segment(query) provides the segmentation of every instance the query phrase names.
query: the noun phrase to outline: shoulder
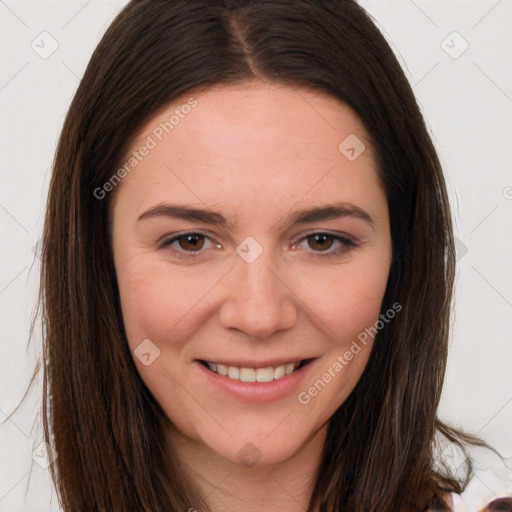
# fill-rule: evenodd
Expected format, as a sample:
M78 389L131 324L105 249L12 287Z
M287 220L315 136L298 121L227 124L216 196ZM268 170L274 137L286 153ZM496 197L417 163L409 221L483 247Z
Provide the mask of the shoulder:
M466 452L473 466L472 477L462 494L454 494L442 495L431 500L432 504L427 512L512 512L512 459L502 459L489 448L465 445ZM466 456L456 444L445 444L441 442L441 449L437 453L456 475L462 477L466 469Z
M436 494L429 500L428 509L424 512L453 512L454 508L453 507L453 498L448 494Z
M483 510L490 512L512 512L512 459L502 459L491 450L481 447L474 447L468 450L474 467L472 477L465 490L460 494L452 494L454 512L471 512Z

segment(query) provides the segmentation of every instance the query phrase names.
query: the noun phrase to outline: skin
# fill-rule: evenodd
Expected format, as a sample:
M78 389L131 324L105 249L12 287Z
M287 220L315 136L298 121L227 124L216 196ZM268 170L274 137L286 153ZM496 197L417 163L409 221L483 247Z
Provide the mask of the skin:
M111 202L114 258L126 331L132 355L142 341L149 338L161 353L148 367L134 356L138 372L175 427L168 434L181 461L191 470L213 511L252 510L300 511L307 507L329 420L353 389L367 364L372 338L308 404L300 403L296 395L316 382L350 347L359 334L378 320L391 262L391 243L387 202L377 176L375 161L363 123L348 106L323 93L255 82L237 86L223 86L195 96L198 103L118 185ZM263 359L288 355L317 358L307 380L294 392L275 402L248 404L227 396L207 386L194 361L198 356L215 362L224 358ZM220 212L237 226L228 228L163 216L137 219L151 208L167 201ZM368 212L375 225L351 216L292 226L287 217L299 210L339 202L350 203ZM138 149L161 121L167 120L185 99L160 112L140 131L128 153ZM195 251L185 238L164 248L159 243L163 237L186 232L201 232L194 257L182 259L177 254ZM350 161L337 147L349 134L355 134L367 147L356 160ZM251 264L238 255L235 249L250 235L264 250ZM310 234L323 232L348 237L358 245L349 249L335 239L317 242ZM250 441L261 457L255 465L244 464L237 454Z

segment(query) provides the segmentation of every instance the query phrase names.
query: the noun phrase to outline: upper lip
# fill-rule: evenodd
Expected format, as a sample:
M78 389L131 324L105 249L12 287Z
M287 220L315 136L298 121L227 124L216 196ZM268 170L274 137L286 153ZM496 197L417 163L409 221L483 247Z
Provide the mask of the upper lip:
M291 363L295 363L307 360L317 359L315 357L289 357L285 358L277 358L260 361L241 360L233 361L234 360L229 361L221 358L197 358L198 361L210 362L216 364L222 364L226 366L256 368L260 368L275 367Z

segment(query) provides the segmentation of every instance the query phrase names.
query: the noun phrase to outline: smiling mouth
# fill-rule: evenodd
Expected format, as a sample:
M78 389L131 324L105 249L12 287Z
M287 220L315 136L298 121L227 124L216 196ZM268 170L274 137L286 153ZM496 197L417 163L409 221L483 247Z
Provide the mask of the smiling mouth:
M294 363L293 362L286 364L273 367L260 368L240 367L230 366L222 364L199 360L200 363L214 373L231 379L249 383L256 382L269 382L283 378L299 370L312 361L314 359L307 359Z

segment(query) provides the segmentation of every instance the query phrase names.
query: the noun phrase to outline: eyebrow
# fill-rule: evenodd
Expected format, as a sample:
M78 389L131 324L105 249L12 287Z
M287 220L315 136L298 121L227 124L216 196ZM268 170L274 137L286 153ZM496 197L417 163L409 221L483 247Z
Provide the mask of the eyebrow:
M220 213L211 210L188 206L184 204L166 203L162 203L151 208L140 215L137 221L153 218L164 217L179 219L194 223L204 223L229 229L233 229L237 226L236 222L229 221L225 216ZM348 203L335 203L326 205L319 207L315 207L295 212L286 216L286 218L291 225L304 224L341 218L350 218L362 220L368 224L372 229L376 230L376 223L373 217L365 210L355 205Z

